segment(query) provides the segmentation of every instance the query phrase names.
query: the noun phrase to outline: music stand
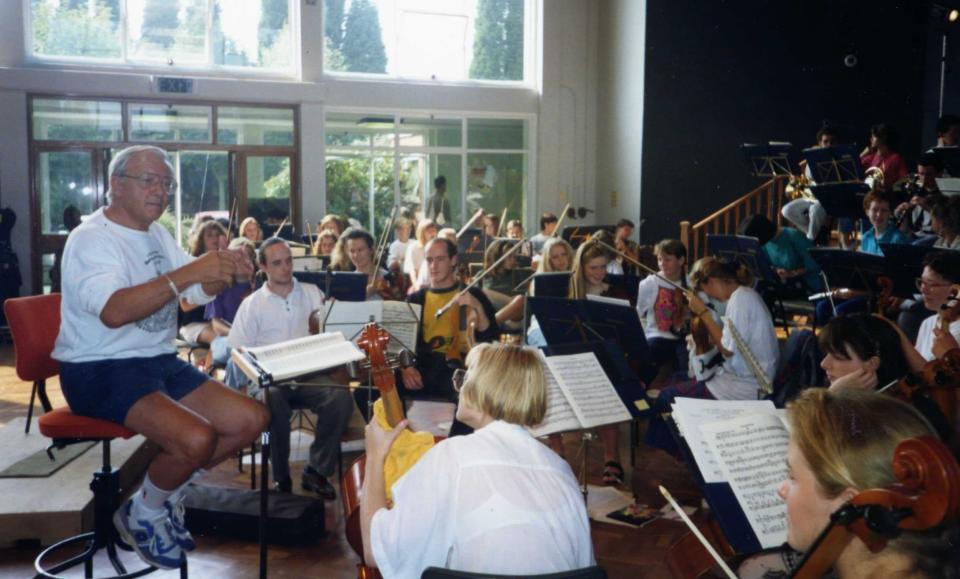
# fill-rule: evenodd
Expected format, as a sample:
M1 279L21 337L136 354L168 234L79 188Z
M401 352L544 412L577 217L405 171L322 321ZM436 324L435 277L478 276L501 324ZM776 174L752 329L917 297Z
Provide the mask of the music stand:
M844 183L810 185L810 190L823 207L827 214L835 217L856 219L863 218L865 213L863 208L864 198L869 191L869 187L865 184L860 182L848 182Z
M636 307L636 302L639 286L641 279L639 276L628 274L607 274L605 280L609 285L623 289L629 300L632 306Z
M867 292L874 295L879 294L881 289L877 281L885 272L885 257L861 252L844 250L836 248L809 248L809 253L819 266L829 282L827 289L834 288L844 288Z
M534 295L538 297L545 297L566 298L569 293L569 289L571 274L570 272L544 272L533 275L533 281Z
M960 255L960 251L943 248L927 247L908 244L888 244L879 244L884 255L885 275L894 282L892 294L897 297L910 298L919 292L915 285L915 279L920 278L924 267L923 264L929 255L933 254L951 252Z
M294 234L294 228L292 224L285 224L281 230L277 232L278 225L264 224L262 226L263 238L267 239L274 236L282 238L288 241L298 242Z
M298 257L293 257L293 272L317 272L326 270L330 263L330 256L302 256Z
M350 301L357 302L366 300L367 274L359 272L343 272L312 271L308 272L294 272L293 275L302 283L311 283L317 286L328 297L343 301Z
M537 319L546 341L550 345L581 343L598 340L614 340L625 353L627 358L639 368L648 363L650 356L649 349L638 313L631 307L597 301L577 300L535 296L527 297L527 307Z
M468 228L461 233L457 240L459 263L463 264L478 263L483 263L484 256L486 249L494 239L485 235L481 229L477 228Z
M772 142L768 144L742 144L740 148L752 176L759 177L773 177L792 174L790 157L794 146L790 143L776 143Z
M802 150L802 156L806 160L814 182L821 185L833 183L843 183L862 182L864 178L864 172L856 146L852 144L846 144L833 147L813 147Z
M606 230L613 234L617 228L613 225L583 225L581 226L570 226L564 227L561 233L561 237L571 245L573 249L576 249L598 231L602 230Z
M774 271L766 254L762 249L757 238L748 236L708 234L706 238L707 253L746 267L757 281L761 280L775 284L781 283L779 278Z

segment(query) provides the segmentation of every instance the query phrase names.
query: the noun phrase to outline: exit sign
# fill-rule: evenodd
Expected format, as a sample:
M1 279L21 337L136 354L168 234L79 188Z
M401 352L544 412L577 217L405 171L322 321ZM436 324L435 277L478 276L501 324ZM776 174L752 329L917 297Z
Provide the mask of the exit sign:
M195 90L195 86L194 79L189 78L167 77L156 77L157 92L162 93L189 94L193 94Z

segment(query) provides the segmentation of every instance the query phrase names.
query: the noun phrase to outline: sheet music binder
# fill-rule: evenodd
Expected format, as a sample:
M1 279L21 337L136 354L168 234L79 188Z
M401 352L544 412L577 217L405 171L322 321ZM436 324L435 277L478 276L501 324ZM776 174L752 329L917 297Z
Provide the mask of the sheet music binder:
M790 143L776 143L772 142L767 144L742 144L740 148L752 176L761 177L773 177L792 174L791 165L791 154L794 146Z
M330 276L329 283L329 297L343 301L366 301L367 275L359 272L323 271L313 272L294 272L293 275L302 283L311 283L318 286L326 295L328 287L328 275Z
M639 378L626 362L625 354L614 340L596 340L587 342L550 345L541 348L546 356L569 355L590 352L594 354L617 393L623 403L634 418L641 418L649 415L652 403L648 398Z
M668 420L669 427L677 442L684 460L690 468L725 536L730 544L737 553L748 554L759 552L762 548L730 484L726 482L705 483L701 472L684 438L680 435L677 427L673 420Z
M639 366L649 362L649 349L639 317L635 308L594 301L532 296L527 299L528 308L536 317L548 345L553 346L572 343L576 344L599 340L613 340L624 352L631 363Z

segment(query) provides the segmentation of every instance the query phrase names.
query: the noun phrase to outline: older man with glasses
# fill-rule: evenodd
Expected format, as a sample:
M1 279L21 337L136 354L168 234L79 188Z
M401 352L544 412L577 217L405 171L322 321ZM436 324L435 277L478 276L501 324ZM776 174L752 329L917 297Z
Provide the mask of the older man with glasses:
M267 425L270 415L263 405L213 380L176 356L174 341L179 298L202 306L232 284L237 273L251 273L252 264L242 250L210 252L191 261L164 227L156 223L167 207L170 193L176 189L173 168L162 148L135 145L116 154L109 167L109 205L95 212L69 235L63 256L61 328L52 356L61 362L61 387L72 412L120 423L157 444L162 450L151 462L141 489L114 514L114 522L123 539L149 564L166 569L178 567L195 544L184 524L180 490L198 470L212 467L252 441Z

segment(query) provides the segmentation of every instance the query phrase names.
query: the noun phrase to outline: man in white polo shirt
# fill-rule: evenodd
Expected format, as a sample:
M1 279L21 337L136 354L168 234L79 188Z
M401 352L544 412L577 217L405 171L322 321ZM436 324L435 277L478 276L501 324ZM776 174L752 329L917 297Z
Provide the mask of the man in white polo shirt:
M291 492L292 486L289 469L291 418L294 409L309 408L319 416L302 480L302 487L317 494L325 500L333 500L337 494L327 478L334 473L341 438L353 409L352 397L346 388L281 386L269 389L269 406L271 411L270 434L270 458L276 488L282 492ZM323 306L323 293L314 284L302 284L294 277L291 251L285 240L274 237L265 241L259 249L259 262L268 279L263 286L244 300L235 317L228 339L231 348L264 346L310 335L310 317ZM340 379L346 385L346 376L335 372L327 375L327 379ZM235 372L231 371L228 384L234 381Z

